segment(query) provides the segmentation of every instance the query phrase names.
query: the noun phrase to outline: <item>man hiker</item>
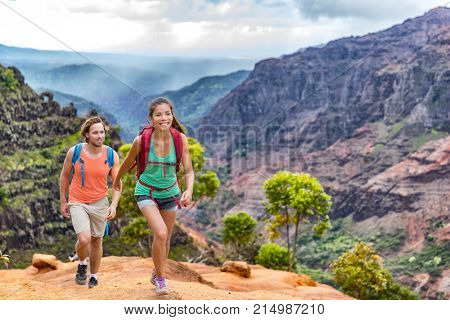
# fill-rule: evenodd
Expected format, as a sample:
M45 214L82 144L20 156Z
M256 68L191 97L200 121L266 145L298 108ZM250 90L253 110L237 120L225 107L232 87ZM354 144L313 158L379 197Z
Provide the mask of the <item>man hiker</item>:
M97 273L99 269L101 258L103 253L102 242L108 220L114 219L120 195L122 190L112 190L112 201L109 205L107 178L109 174L114 182L120 165L118 154L111 148L104 145L106 126L99 117L91 117L85 121L81 128L81 133L86 143L80 143L73 147L67 152L60 178L60 202L62 215L66 218L71 218L74 229L77 235L75 249L80 261L75 278L76 284L85 285L87 278L87 259L89 255L90 269L89 288L98 285ZM73 170L73 176L70 182L70 177Z

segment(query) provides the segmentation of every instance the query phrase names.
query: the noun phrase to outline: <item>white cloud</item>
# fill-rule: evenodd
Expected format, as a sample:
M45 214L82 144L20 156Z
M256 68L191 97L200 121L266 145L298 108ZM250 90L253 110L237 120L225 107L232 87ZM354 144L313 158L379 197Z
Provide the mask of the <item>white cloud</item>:
M12 8L15 12L0 4L0 43L15 46L43 49L64 50L69 50L54 38L78 50L95 51L116 43L125 46L130 42L144 34L145 30L144 26L122 18L118 16L111 16L99 11L94 14L82 11L72 12L68 10L70 1L64 0L48 0L43 4L36 1L28 1L19 0L5 3ZM22 17L24 17L33 22L31 23Z
M43 3L33 0L15 0L6 3L66 43L78 50L89 51L110 51L174 55L215 56L249 56L261 58L289 53L302 47L324 43L344 36L359 35L380 30L414 16L420 15L441 3L436 0L401 0L385 2L376 0L361 0L357 2L349 0L164 0L64 0L48 0ZM54 49L66 49L53 39L0 4L0 43L15 46Z
M369 0L360 1L348 0L294 0L298 5L303 16L314 19L321 17L338 18L344 18L348 17L373 20L398 19L403 19L409 15L416 15L435 6L443 5L445 1L433 0L420 1L416 0L397 0L391 1Z

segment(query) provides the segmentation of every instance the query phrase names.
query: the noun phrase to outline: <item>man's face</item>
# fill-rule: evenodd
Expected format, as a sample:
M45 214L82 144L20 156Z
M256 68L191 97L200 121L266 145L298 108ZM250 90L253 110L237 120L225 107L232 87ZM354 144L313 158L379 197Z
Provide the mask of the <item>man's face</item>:
M96 123L92 125L91 124L89 131L86 135L88 139L89 143L97 147L101 147L103 144L105 137L105 130L102 123Z

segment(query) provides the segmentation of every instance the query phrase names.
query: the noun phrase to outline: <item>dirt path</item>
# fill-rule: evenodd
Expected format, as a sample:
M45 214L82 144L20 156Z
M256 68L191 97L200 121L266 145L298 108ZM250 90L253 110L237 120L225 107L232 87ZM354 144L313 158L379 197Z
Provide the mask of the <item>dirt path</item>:
M31 266L24 270L0 270L0 299L65 299L88 300L93 299L120 300L137 299L135 300L174 299L190 300L229 299L288 300L297 299L349 299L351 298L326 285L310 286L301 285L306 278L287 272L271 270L258 266L252 266L252 276L247 279L234 274L220 272L219 268L198 264L179 263L169 260L167 274L171 291L167 296L158 297L149 281L151 270L153 266L153 260L135 257L105 257L102 261L99 277L99 286L91 289L86 286L79 286L75 284L74 277L76 271L77 263L66 263L58 262L58 269L53 271L49 270L39 270Z

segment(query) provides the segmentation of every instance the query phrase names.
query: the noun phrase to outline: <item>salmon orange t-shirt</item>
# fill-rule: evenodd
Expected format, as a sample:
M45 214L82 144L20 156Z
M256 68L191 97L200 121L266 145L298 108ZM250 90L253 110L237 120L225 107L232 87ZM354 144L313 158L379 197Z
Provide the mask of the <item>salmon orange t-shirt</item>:
M74 172L72 180L69 187L69 202L90 203L97 201L108 195L107 177L108 177L110 170L109 166L105 162L107 158L107 148L104 146L102 147L103 151L101 156L97 159L89 158L84 151L85 145L83 147L80 153L80 157L84 162L84 174L85 180L84 187L82 187L81 168L81 164L78 160L74 167Z

